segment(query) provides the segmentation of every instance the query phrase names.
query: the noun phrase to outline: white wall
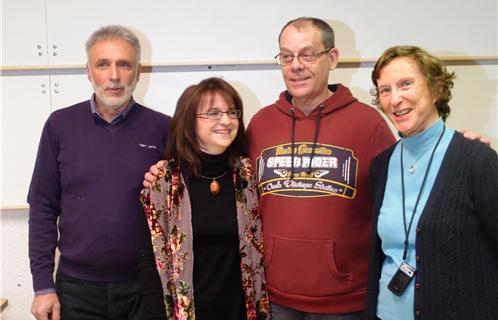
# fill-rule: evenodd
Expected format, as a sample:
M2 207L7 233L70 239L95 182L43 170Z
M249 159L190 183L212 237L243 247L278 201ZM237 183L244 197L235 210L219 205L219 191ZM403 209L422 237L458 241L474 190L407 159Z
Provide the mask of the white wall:
M0 315L0 319L11 320L16 320L33 319L29 312L33 295L29 264L27 257L28 253L28 241L27 210L2 210L0 213L0 218L1 254L0 252L1 266L0 272L1 280L1 296L7 298L9 305Z
M51 111L88 98L92 92L82 68L85 62L84 42L93 30L104 24L117 23L129 26L138 33L144 48L143 61L152 67L143 74L135 93L136 100L171 115L177 99L186 86L210 76L221 76L233 84L242 95L246 108L245 122L260 108L274 101L284 86L278 67L268 63L278 51L276 38L281 27L287 20L304 15L317 16L329 22L336 30L336 42L343 60L362 59L368 62L340 68L331 73L330 81L346 83L361 101L369 103L370 75L372 64L369 59L377 57L388 46L399 44L413 44L422 46L437 55L460 57L464 62L449 66L457 75L449 125L457 129L466 128L478 131L491 138L493 147L497 149L497 92L498 88L497 51L497 5L495 0L460 1L448 0L439 1L425 0L408 2L390 0L360 1L313 0L294 3L288 0L262 1L192 1L154 0L130 1L2 0L1 114L0 147L0 207L1 211L0 238L0 295L9 299L9 306L3 313L5 320L32 319L29 310L33 294L27 254L27 209L9 210L10 206L25 208L25 199L42 125ZM490 56L496 59L473 61L473 56Z

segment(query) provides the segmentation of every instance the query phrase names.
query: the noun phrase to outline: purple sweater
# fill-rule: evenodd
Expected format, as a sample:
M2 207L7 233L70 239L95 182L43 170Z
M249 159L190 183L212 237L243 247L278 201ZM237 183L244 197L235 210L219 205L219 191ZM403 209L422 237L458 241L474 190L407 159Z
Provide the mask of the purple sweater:
M40 141L38 152L28 196L29 210L29 253L34 291L53 288L54 252L57 245L61 253L59 269L72 277L94 281L119 281L135 277L137 270L139 217L144 214L139 199L144 174L152 164L163 158L170 117L137 104L132 107L121 122L111 126L91 111L89 100L70 107L53 112L45 124ZM57 231L61 234L57 240Z

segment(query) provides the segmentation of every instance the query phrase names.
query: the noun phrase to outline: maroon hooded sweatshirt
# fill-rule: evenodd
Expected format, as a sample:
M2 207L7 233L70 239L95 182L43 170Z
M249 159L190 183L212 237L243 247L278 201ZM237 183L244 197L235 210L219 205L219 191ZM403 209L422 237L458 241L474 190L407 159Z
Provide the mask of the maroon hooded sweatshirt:
M372 211L367 182L368 170L374 157L395 142L394 136L378 111L358 101L345 86L338 84L328 86L334 94L319 105L307 116L291 104L292 98L287 91L281 93L277 102L260 110L252 119L248 127L249 153L257 168L261 207L263 219L265 269L271 302L301 311L321 313L349 313L363 310L365 296Z

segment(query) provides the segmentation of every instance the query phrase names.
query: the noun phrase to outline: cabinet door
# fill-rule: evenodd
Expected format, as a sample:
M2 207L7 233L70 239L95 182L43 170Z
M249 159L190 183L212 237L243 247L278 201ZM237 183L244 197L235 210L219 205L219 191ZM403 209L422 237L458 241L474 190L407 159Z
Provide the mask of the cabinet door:
M22 66L24 68L36 66L44 66L48 65L47 54L45 12L45 1L35 0L2 0L2 59L1 63L2 67Z
M93 93L92 87L83 70L79 70L77 74L51 75L51 112L74 104L89 99Z
M1 207L20 206L26 205L26 197L34 165L39 140L43 125L50 112L50 100L49 77L45 75L34 75L32 76L1 76L0 81L2 92L2 111L0 115L1 129L0 149L2 154L1 178Z
M49 64L59 66L63 65L78 66L86 64L87 59L85 48L85 44L87 40L93 32L104 25L119 24L133 28L136 23L140 24L140 20L148 21L150 17L143 17L142 12L149 12L149 10L143 10L153 2L162 3L163 1L148 0L138 1L101 1L90 0L86 1L46 0L47 12L47 23L49 59ZM71 12L74 14L61 14L61 12Z
M83 1L47 0L47 20L49 56L51 65L77 65L84 64L86 60L84 45L91 33L103 25L120 24L129 27L139 37L142 47L142 64L184 63L202 63L208 61L261 60L271 59L278 49L276 39L282 23L274 16L281 6L288 7L287 1L281 0L268 1L264 0L256 0L243 2L230 0L200 1L143 0L139 1L99 1L91 0ZM312 6L321 13L328 0L306 2L307 7ZM75 14L59 14L71 11Z

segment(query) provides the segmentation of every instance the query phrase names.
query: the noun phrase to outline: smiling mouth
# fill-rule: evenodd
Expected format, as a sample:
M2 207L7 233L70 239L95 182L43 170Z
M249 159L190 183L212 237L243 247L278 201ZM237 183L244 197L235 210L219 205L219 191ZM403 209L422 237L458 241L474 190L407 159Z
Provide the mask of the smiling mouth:
M309 77L303 77L299 78L291 78L291 81L297 83L305 81L311 78Z
M213 130L214 133L221 134L230 134L232 130L230 129L224 129L222 130Z
M393 113L395 116L400 117L409 113L413 110L413 109L408 108L410 109L404 109Z

